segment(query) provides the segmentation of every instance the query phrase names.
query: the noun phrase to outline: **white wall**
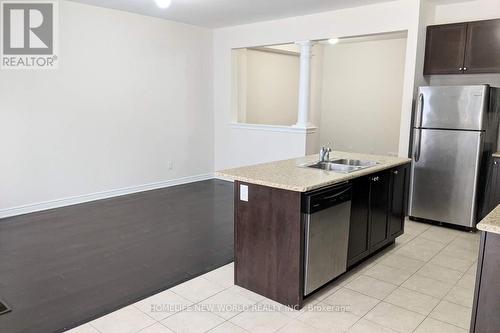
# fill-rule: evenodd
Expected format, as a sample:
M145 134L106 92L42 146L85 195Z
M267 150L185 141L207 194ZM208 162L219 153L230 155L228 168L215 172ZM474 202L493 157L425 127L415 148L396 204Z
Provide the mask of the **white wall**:
M42 207L29 205L76 196L72 199L47 203L44 207L55 206L124 192L113 190L128 188L125 192L139 189L165 185L170 180L213 173L212 50L212 31L206 29L128 13L62 1L60 8L60 69L52 71L0 71L0 157L0 215L8 215ZM169 171L169 161L173 161L173 169ZM20 210L12 208L28 205Z
M415 80L414 90L413 94L415 101L417 97L418 87L428 85L429 81L428 77L423 75L424 64L425 60L425 46L426 38L427 26L433 24L435 15L435 3L431 0L421 0L419 7L418 23L417 38L417 53L415 66L414 70Z
M319 129L311 133L307 134L306 143L306 149L305 154L308 155L318 153L320 149L320 138L321 116L321 109L323 89L323 63L324 49L322 45L316 42L312 47L311 70L311 92L310 90L311 97L309 117L309 121Z
M500 18L500 1L496 0L463 0L452 3L436 3L435 9L434 24L440 24L460 22Z
M324 145L330 143L334 149L346 151L387 155L397 155L399 147L400 125L406 45L406 38L397 38L366 41L357 41L323 46L323 77L320 131L320 143Z
M234 118L235 111L231 102L231 49L236 48L289 43L294 41L327 39L333 37L353 36L396 31L408 31L407 54L405 62L405 78L403 88L403 99L401 109L400 135L398 154L406 157L408 148L414 83L418 26L419 0L400 0L391 2L284 19L219 29L214 30L214 78L215 170L283 158L303 155L309 147L306 140L297 140L297 135L305 139L315 134L299 134L294 131L273 132L273 140L266 141L262 140L256 141L255 137L261 137L262 129L243 129L231 127L230 123ZM304 146L296 147L297 142L306 142Z
M295 55L289 55L248 49L246 53L246 77L247 81L246 86L246 122L254 124L283 125L294 125L297 121L298 97L299 67L299 57Z

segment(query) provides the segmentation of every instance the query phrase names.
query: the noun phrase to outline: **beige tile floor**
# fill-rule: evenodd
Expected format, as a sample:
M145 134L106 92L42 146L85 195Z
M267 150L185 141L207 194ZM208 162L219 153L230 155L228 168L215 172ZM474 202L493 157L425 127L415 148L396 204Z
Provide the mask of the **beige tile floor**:
M397 239L395 246L390 247L339 279L309 299L304 309L300 311L292 310L233 284L233 263L102 317L68 332L75 333L140 333L194 332L229 333L249 332L260 333L275 332L298 333L331 332L373 333L380 332L407 332L428 333L467 332L469 328L480 234L469 233L408 221L405 234Z

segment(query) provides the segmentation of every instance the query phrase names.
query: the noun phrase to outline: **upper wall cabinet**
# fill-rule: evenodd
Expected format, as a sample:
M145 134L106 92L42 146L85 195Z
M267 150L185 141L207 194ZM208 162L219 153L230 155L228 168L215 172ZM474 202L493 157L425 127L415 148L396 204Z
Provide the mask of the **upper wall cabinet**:
M426 49L424 72L425 75L436 74L453 74L462 73L464 64L464 54L466 45L467 33L467 23L461 23L457 24L451 24L435 26L430 26L427 28Z
M500 73L500 19L491 20L431 26L427 28L426 52L425 56L424 75L449 74Z

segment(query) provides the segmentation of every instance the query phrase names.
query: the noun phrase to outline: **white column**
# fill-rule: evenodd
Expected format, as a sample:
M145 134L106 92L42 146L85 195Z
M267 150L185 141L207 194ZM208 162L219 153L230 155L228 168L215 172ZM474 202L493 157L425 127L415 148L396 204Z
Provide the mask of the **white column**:
M306 128L314 126L309 122L309 114L311 99L311 69L312 47L314 43L308 40L295 43L300 46L300 69L299 84L298 113L297 122L293 127Z

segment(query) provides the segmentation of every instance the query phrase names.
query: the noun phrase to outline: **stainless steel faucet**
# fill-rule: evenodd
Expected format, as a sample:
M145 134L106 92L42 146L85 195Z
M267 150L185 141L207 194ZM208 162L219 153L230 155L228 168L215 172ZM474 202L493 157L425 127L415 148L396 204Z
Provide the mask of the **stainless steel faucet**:
M322 162L327 162L330 160L330 156L329 155L332 150L330 147L324 146L323 146L320 151L319 154L319 161Z

